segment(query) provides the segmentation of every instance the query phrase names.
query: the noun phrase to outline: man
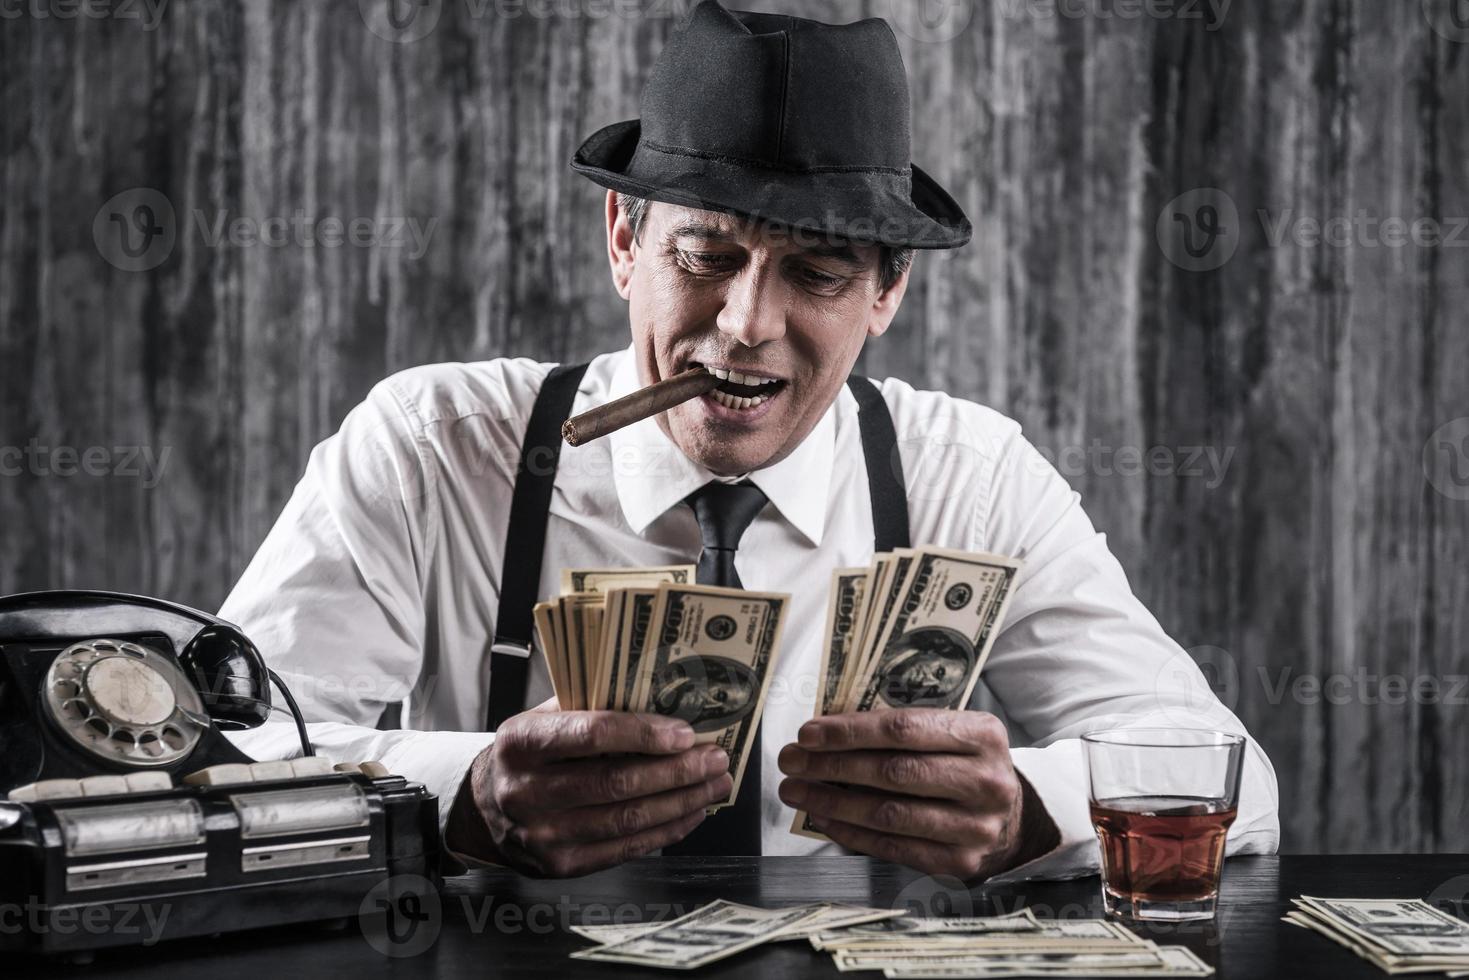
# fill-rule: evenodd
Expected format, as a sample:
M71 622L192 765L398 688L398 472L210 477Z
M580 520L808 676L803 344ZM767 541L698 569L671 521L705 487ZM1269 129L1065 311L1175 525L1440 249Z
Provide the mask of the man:
M957 203L909 160L907 83L893 34L880 19L836 26L782 16L733 12L706 1L669 40L644 91L641 119L601 129L577 152L572 166L608 189L604 214L612 283L629 305L632 346L571 370L516 358L415 368L383 381L313 453L304 478L220 614L244 627L300 697L321 751L337 758L378 758L439 794L447 845L454 853L542 874L577 875L654 851L796 853L841 847L960 877L1080 874L1098 866L1079 735L1119 724L1243 729L1137 599L1072 491L1007 418L966 400L848 376L865 342L885 333L904 296L912 249L960 247L971 231ZM731 791L724 751L693 743L702 716L719 711L669 677L664 713L557 712L542 702L550 692L541 658L517 659L530 601L555 593L561 568L679 564L697 560L723 583L793 594L791 614L740 800L704 823L704 807ZM978 710L944 711L945 677L974 655L935 635L894 652L885 698L914 706L812 719L828 572L908 541L1023 558L1007 617L982 676L1009 720ZM723 375L721 389L555 457L534 430L697 365ZM1230 851L1273 851L1278 839L1275 778L1263 751L1251 744ZM258 757L290 755L295 732L276 724L237 738ZM410 730L373 731L386 705L403 697ZM806 810L829 844L788 832L795 808ZM740 702L738 678L708 693Z

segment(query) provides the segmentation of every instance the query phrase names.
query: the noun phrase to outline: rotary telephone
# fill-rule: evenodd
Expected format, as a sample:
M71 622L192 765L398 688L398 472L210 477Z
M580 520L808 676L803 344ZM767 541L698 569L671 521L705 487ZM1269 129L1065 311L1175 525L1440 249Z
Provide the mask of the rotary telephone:
M153 940L356 915L367 893L384 882L435 881L439 846L436 797L376 762L335 764L313 753L296 703L253 645L236 627L198 610L158 599L107 592L62 590L0 597L0 811L0 901L26 907L25 930L0 933L0 948L67 954L140 941L124 930L63 928L83 911L99 924L134 917L142 904L157 909L165 930ZM293 760L254 762L220 733L261 726L271 714L270 684L278 685L296 721L304 754Z

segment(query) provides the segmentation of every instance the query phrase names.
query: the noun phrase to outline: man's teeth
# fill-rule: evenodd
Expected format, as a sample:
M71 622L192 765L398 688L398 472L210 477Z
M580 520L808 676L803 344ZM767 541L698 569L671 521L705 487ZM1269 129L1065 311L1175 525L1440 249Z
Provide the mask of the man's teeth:
M709 392L710 396L722 405L735 409L745 409L757 406L767 400L766 396L760 395L749 397L734 396L719 390L715 389Z
M727 380L739 384L751 385L772 384L776 383L778 379L760 377L752 375L747 375L737 371L707 367L706 370L722 380Z

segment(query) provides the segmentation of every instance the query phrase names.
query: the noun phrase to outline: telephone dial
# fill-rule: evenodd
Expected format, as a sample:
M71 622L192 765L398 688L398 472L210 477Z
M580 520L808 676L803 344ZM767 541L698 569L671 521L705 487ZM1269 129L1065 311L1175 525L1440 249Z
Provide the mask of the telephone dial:
M0 902L27 910L25 929L0 932L0 949L69 954L139 941L124 930L65 928L63 921L117 922L149 905L164 929L154 940L356 915L366 894L386 880L396 889L436 881L439 846L436 798L421 785L391 774L378 762L336 764L314 755L294 700L247 637L234 626L198 610L158 599L97 591L62 591L0 596L0 797ZM272 711L270 684L278 686L295 720L304 754L293 760L255 762L220 733L263 725Z

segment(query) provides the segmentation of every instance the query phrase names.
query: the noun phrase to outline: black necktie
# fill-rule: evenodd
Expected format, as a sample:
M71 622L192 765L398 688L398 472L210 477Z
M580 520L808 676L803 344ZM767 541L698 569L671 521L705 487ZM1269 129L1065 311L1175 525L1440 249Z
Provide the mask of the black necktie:
M732 484L713 481L686 497L700 525L703 546L698 563L696 579L698 583L737 588L742 586L734 565L734 557L742 534L768 501L765 493L748 481ZM761 796L760 733L758 728L752 734L739 794L735 804L707 818L685 840L664 849L663 853L673 855L759 855L761 851Z

